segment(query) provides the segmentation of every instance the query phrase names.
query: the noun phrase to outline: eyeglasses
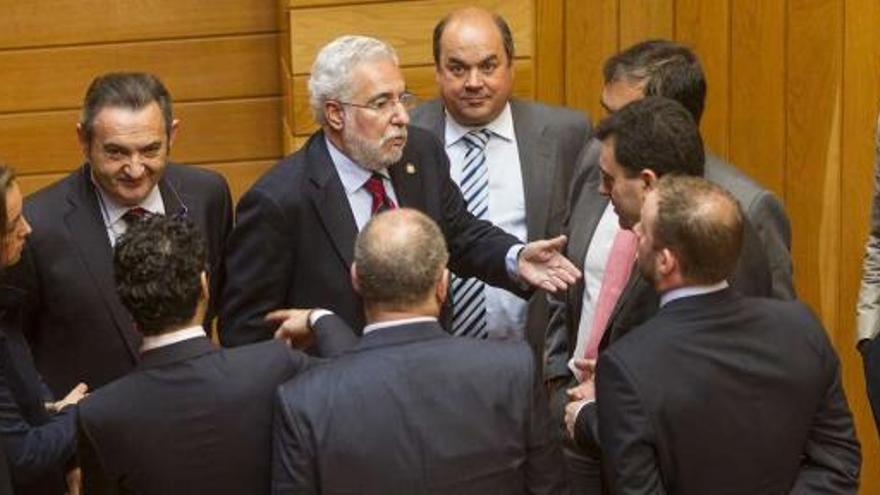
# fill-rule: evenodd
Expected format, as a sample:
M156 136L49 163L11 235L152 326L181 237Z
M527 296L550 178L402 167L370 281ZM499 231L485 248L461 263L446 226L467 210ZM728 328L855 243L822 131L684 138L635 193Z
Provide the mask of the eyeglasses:
M413 93L405 92L399 95L395 98L385 96L381 96L367 103L363 104L334 100L341 105L367 109L386 117L390 117L397 109L399 103L406 111L410 110L416 106L418 99Z

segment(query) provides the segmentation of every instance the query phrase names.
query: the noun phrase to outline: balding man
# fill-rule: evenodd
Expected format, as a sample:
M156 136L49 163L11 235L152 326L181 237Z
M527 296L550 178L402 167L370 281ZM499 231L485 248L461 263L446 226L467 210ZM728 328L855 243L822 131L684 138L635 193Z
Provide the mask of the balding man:
M493 342L454 338L445 333L436 319L447 296L449 271L445 268L448 256L440 228L429 218L416 210L402 209L376 215L358 236L351 273L353 284L363 299L367 322L362 338L353 351L282 386L275 421L273 494L357 493L558 494L567 492L561 453L536 374L536 364L527 345L517 341ZM325 315L315 325L338 325L341 320Z
M567 192L578 155L590 136L590 125L585 115L575 111L512 98L514 71L514 40L509 26L501 16L480 8L470 7L450 13L435 26L433 37L433 52L440 97L413 109L412 124L428 129L443 142L450 161L452 178L462 190L470 211L516 235L522 242L553 236L560 232ZM452 283L453 331L457 334L495 338L525 338L540 357L547 323L546 298L539 295L527 303L509 292L486 286L476 279L454 279ZM473 136L478 136L481 147L475 151Z
M673 493L682 494L729 493L857 493L861 453L841 383L840 364L822 326L803 303L744 297L728 286L727 280L735 269L743 236L743 213L736 199L721 187L701 178L666 176L647 194L635 232L638 238L638 264L642 275L661 296L659 313L599 356L596 388L605 479L613 494Z
M450 179L448 159L436 139L422 129L409 127L408 107L414 98L408 93L395 50L381 40L360 36L343 36L327 44L317 55L309 81L311 107L321 127L301 149L269 170L242 198L237 207L237 223L227 246L227 277L221 304L221 339L225 345L236 345L269 338L273 330L263 318L272 310L287 307L323 307L334 311L359 332L363 325L363 309L348 277L356 234L375 213L401 206L419 209L439 222L450 251L450 269L463 276L475 276L486 282L526 295L522 282L554 291L574 282L579 272L559 252L565 238L523 244L515 237L469 213L459 190Z

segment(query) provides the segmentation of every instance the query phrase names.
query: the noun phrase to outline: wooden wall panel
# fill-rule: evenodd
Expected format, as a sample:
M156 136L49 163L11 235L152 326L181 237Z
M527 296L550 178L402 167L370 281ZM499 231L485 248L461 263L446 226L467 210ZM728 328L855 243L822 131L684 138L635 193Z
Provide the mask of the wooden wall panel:
M880 443L866 396L863 370L860 357L852 345L855 338L855 307L859 287L865 240L867 235L874 180L874 132L880 99L880 30L880 4L875 0L846 0L845 15L843 74L843 104L841 174L841 200L840 313L839 320L840 338L837 347L841 356L844 382L860 435L864 465L862 473L863 493L880 493Z
M281 147L281 136L277 124L280 120L280 99L276 97L256 99L207 101L178 104L174 112L181 122L177 141L172 151L173 159L185 163L202 163L277 158ZM75 127L79 117L78 110L0 116L0 149L4 158L26 174L55 173L73 169L81 163L82 157L76 140Z
M535 98L545 102L559 105L565 102L565 85L560 83L564 80L565 62L564 56L565 50L565 30L560 28L565 22L565 0L536 0L534 25L535 39L534 61L535 69Z
M29 110L46 110L78 108L89 83L96 75L111 71L136 70L154 73L162 79L176 101L183 101L277 95L280 90L275 68L278 58L277 34L260 34L256 35L136 43L93 45L45 49L0 51L0 67L13 67L17 69L0 71L0 112L15 112Z
M318 50L331 40L343 34L359 34L377 37L391 44L397 51L403 65L421 65L432 64L431 37L434 25L447 13L457 8L475 4L485 5L496 10L504 16L511 27L519 56L528 57L533 53L533 10L531 1L513 1L485 0L478 2L455 0L425 0L406 3L406 8L402 8L399 2L363 5L351 4L342 6L292 10L290 14L291 44L291 68L294 75L304 74L309 71Z
M731 3L730 89L729 120L730 135L728 156L731 161L763 185L772 190L781 198L785 200L785 150L786 10L783 2L767 2L763 0L736 0Z
M599 102L604 80L602 72L603 62L619 50L618 39L618 0L566 1L565 28L566 36L565 69L566 105L588 112L595 123L605 114Z
M662 38L673 39L675 34L675 0L619 0L619 45L622 49L642 40L652 38Z
M729 100L730 23L729 0L675 0L675 36L678 41L692 48L699 57L706 76L708 89L706 105L701 122L702 135L707 147L714 152L723 156L728 155L729 126L728 128Z
M273 2L265 0L213 0L208 4L202 0L153 1L133 0L55 0L48 2L0 0L0 10L3 16L3 27L0 31L0 48L15 48L56 46L188 37L192 38L237 33L276 32L276 8Z

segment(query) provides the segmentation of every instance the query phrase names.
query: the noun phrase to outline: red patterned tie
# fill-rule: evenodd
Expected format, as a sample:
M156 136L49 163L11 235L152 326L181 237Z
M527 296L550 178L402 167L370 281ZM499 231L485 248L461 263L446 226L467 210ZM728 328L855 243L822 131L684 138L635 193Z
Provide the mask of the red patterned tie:
M124 215L123 213L122 219L125 223L127 228L142 220L147 217L150 213L149 211L139 206L128 209Z
M636 252L637 244L637 237L631 230L619 229L615 237L606 263L592 323L590 335L585 353L586 359L596 359L600 343L612 311L616 304L619 297L629 278Z
M387 196L383 181L383 176L375 171L363 186L369 191L372 196L372 206L371 210L373 216L386 210L396 208L395 204L391 198Z

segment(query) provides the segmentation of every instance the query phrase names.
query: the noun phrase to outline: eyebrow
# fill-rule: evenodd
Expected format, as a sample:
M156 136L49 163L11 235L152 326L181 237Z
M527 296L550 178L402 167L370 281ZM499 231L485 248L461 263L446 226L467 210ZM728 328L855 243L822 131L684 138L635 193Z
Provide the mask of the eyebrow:
M499 56L497 54L493 54L488 56L481 60L477 61L475 65L480 65L489 62L496 62L500 60ZM467 66L469 66L469 64L462 60L458 58L454 57L449 57L446 63L447 65L452 64Z

